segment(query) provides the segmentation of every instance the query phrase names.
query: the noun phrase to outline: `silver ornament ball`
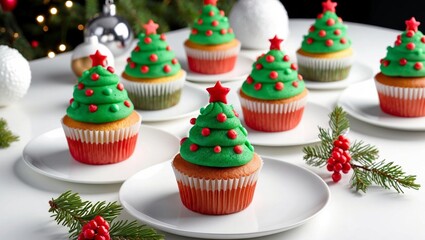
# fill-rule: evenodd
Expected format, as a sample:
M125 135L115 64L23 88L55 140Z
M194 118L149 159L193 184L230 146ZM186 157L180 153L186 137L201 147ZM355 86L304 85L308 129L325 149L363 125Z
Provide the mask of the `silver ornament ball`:
M112 53L116 57L122 55L127 52L129 48L134 37L132 30L127 20L121 17L116 15L116 7L112 0L107 0L103 8L103 12L92 19L88 22L85 28L85 37L96 36L98 37L99 43L104 44Z

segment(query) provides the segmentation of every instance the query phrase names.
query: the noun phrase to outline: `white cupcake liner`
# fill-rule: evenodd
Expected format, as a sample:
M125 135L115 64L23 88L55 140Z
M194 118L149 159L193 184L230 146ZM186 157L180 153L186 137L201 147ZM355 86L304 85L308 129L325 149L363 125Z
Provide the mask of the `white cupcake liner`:
M286 103L270 103L264 102L254 101L244 98L240 96L239 98L240 100L241 106L253 112L262 113L272 114L287 113L294 112L302 108L306 105L307 101L307 97L306 96L297 100Z
M205 60L220 60L236 56L239 52L241 47L241 45L239 41L238 44L234 47L228 49L222 50L218 50L210 51L191 48L185 45L184 45L187 56L191 58Z
M183 88L186 77L186 72L182 69L183 73L182 76L171 81L159 83L150 83L131 81L124 79L126 78L121 78L121 82L123 83L126 90L131 94L137 96L152 97L171 94Z
M301 55L302 54L297 53L297 61L298 65L304 67L308 68L324 70L325 69L329 69L333 70L346 68L351 66L353 63L354 58L353 55L341 58L335 58L331 59L325 58L318 58Z
M69 127L62 122L62 126L65 133L66 137L72 140L79 141L83 143L98 144L104 144L118 142L132 137L138 133L141 125L141 121L137 121L136 123L130 126L125 128L121 128L113 130L87 130Z
M375 84L378 92L381 94L391 97L396 98L407 100L425 99L425 88L418 88L398 87L386 85L385 85L375 80Z

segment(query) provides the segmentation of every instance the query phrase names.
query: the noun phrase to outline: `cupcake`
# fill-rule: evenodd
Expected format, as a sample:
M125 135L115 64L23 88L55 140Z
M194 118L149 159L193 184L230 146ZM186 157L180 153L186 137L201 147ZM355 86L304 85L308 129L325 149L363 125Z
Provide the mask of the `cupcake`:
M143 110L156 110L169 108L175 105L180 101L182 89L185 81L186 73L181 67L173 52L167 42L164 34L157 34L156 30L159 26L150 19L148 23L143 25L146 33L141 33L138 37L139 40L137 46L132 50L131 55L127 60L127 64L122 75L122 81L125 85L128 92L129 98L133 101L135 108Z
M347 78L353 62L353 51L351 47L351 40L346 36L347 26L343 24L342 19L336 15L335 10L337 3L328 0L322 3L323 9L323 13L319 14L314 24L310 28L308 34L304 38L300 49L297 50L297 57L299 68L299 72L304 78L312 81L327 82L338 81Z
M276 37L270 40L271 44L268 52L259 56L253 66L251 73L244 82L239 92L239 97L245 122L247 126L253 129L266 132L275 132L286 131L295 128L301 120L307 100L308 91L305 87L302 76L298 74L296 64L290 62L290 58L280 49L280 45L283 40Z
M207 89L210 94L210 104L200 110L200 115L189 122L194 125L190 130L188 138L182 138L180 152L173 160L172 165L177 182L181 200L184 206L193 211L204 214L217 215L229 214L241 211L250 205L252 201L257 181L262 164L262 159L255 153L252 145L248 142L246 129L242 126L237 114L234 110L232 105L227 105L226 96L230 89L222 87L219 81L215 86Z
M402 34L398 35L393 47L388 47L386 56L381 60L380 71L375 77L375 83L379 98L380 107L383 112L393 115L403 117L418 117L425 116L425 37L422 32L418 30L419 23L413 17L406 22L406 29Z
M98 50L94 55L90 55L92 62L92 68L83 72L74 88L73 97L70 101L70 105L67 109L66 114L62 119L62 124L68 144L70 153L74 159L80 162L93 165L110 164L122 161L130 157L134 151L141 122L140 116L135 112L132 104L122 83L119 83L119 77L114 73L114 69L110 67L105 68L106 57L101 55Z
M200 15L194 22L189 39L185 41L184 45L187 57L189 69L194 72L205 74L219 74L229 72L234 68L240 48L241 44L235 37L233 30L229 26L228 18L225 16L224 11L220 10L216 7L217 0L204 0L204 5Z

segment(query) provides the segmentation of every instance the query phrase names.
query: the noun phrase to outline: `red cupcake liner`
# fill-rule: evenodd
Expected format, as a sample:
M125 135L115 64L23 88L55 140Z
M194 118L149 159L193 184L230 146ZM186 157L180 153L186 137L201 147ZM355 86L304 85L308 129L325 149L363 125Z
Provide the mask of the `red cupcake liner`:
M425 98L413 99L403 99L382 94L382 93L378 92L380 107L383 112L393 115L403 117L421 117L425 116Z
M243 114L246 125L251 128L255 130L267 132L278 132L290 130L296 127L300 122L302 118L304 110L304 106L292 112L282 113L269 113L255 112L248 109L244 107L242 107Z
M237 55L222 59L201 59L195 58L188 56L188 66L191 71L204 74L219 74L229 72L235 67L235 64L237 59Z
M135 149L136 144L138 136L138 134L133 136L119 141L107 143L92 143L82 142L78 140L74 140L68 137L67 138L69 149L71 154L74 159L82 163L93 165L98 165L118 163L127 159L131 156Z
M193 211L204 214L213 215L223 215L238 212L248 207L252 201L254 194L256 186L256 181L253 185L249 185L241 188L226 190L205 190L197 189L187 185L185 185L180 181L178 181L178 186L181 200L184 206Z

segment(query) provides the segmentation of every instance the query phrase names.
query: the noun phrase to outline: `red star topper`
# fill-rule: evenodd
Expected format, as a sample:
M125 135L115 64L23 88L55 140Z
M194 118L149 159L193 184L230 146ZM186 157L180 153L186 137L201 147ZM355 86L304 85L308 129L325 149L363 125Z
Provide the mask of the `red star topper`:
M275 38L269 39L269 40L271 44L270 45L270 50L280 50L280 45L282 41L283 43L283 39L279 39L276 34L274 37Z
M335 8L337 5L337 3L335 2L330 1L332 0L327 0L326 2L322 2L323 12L329 11L334 12L335 12Z
M416 20L413 16L410 20L406 20L405 22L406 26L406 30L408 31L411 30L415 32L419 31L418 30L418 26L420 25L420 22L416 21Z
M106 67L106 62L107 56L102 55L98 50L95 52L96 53L89 56L91 58L92 62L92 67L100 65L104 67Z
M215 6L216 6L218 0L204 0L204 5L208 5L209 4Z
M146 25L145 23L143 26L143 27L145 30L146 35L155 34L156 34L156 30L158 29L159 25L155 23L151 18Z
M209 102L222 102L226 104L227 104L227 102L226 95L229 93L230 89L222 86L220 81L217 81L214 87L207 88L208 93L209 91L210 97Z

